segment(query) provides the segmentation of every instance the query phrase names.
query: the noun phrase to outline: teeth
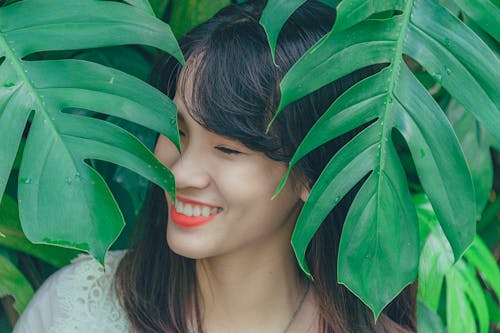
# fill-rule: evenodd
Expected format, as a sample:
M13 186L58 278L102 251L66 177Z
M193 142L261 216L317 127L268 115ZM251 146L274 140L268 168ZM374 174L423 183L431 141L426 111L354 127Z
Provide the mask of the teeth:
M202 206L194 205L186 203L184 204L180 201L176 201L175 204L175 209L177 212L187 216L202 216L207 217L214 214L218 213L222 211L222 208L211 208L207 206Z
M205 217L208 217L210 215L210 211L211 211L209 207L204 206L201 210L201 215Z
M193 214L193 209L191 205L192 204L185 204L183 212L184 215L188 216L192 216Z

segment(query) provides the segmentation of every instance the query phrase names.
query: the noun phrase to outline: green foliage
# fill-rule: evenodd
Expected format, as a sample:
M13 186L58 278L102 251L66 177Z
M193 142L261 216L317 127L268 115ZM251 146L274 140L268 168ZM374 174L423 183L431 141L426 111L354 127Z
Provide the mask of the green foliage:
M221 8L230 4L231 0L171 0L172 4L171 15L169 23L174 31L176 37L181 37L196 25L210 18Z
M302 5L307 1L305 0L269 0L261 16L260 22L264 29L265 29L272 54L273 61L275 57L275 50L281 28L292 14ZM327 0L322 2L334 8L339 4L340 0Z
M330 211L356 183L363 181L347 217L341 238L338 266L339 282L344 284L370 307L376 316L404 287L416 278L418 263L418 231L415 210L409 191L405 172L398 155L393 132L399 131L409 149L421 184L435 209L440 224L453 250L453 257L456 261L474 239L476 210L473 183L457 137L441 109L412 73L404 59L408 57L419 64L489 131L496 141L500 141L500 98L497 87L500 66L499 59L466 25L441 6L430 0L400 1L379 1L343 0L338 7L338 17L333 30L311 48L290 70L281 82L282 98L275 117L288 105L327 84L363 67L379 63L389 64L384 69L354 86L336 100L306 136L290 162L289 172L302 157L322 144L364 124L369 125L334 156L317 181L299 217L292 241L299 262L305 273L309 272L305 258L306 249L314 234ZM283 21L265 21L271 47ZM290 9L286 7L282 11L288 14ZM279 190L286 180L288 173L280 185Z
M33 295L33 290L29 282L13 263L8 258L1 254L0 255L0 267L2 268L0 271L0 297L3 297L7 295L13 296L15 301L14 306L17 311L21 314Z
M467 113L463 106L457 103L457 101L452 99L448 104L446 108L446 113L460 142L469 167L471 172L473 182L476 196L476 212L478 219L486 206L493 183L493 163L490 148L495 142L491 135L485 130L484 126L475 119L471 113Z
M498 41L500 38L500 30L498 24L500 21L500 13L498 9L499 4L494 5L493 1L483 0L454 0L460 8L476 22L480 25L482 29L488 33L494 38Z
M26 122L30 119L30 126L19 174L19 203L21 223L28 238L33 242L53 244L88 251L102 261L105 252L123 229L123 216L102 177L86 163L86 159L99 159L122 165L157 183L174 195L173 176L135 137L120 128L104 121L65 112L70 107L82 108L126 119L164 134L174 142L178 142L176 127L175 105L165 96L142 81L122 72L90 62L73 59L26 61L25 57L36 52L133 44L141 44L156 47L172 54L183 61L179 48L168 26L152 16L152 8L143 1L131 1L137 8L123 3L95 1L47 1L33 0L15 3L0 9L1 34L0 53L4 60L0 68L2 80L0 140L3 144L3 152L0 156L0 194L3 192Z
M493 295L496 299L500 299L500 269L491 253L478 236L476 236L472 245L468 248L463 257L454 263L452 250L439 224L438 219L428 199L423 195L418 195L414 197L421 227L420 232L423 242L419 268L418 294L419 304L419 325L424 333L423 325L431 324L439 326L439 306L443 292L446 296L446 310L445 317L447 325L447 332L451 333L470 332L489 332L490 320L490 315L500 311L500 306L491 300ZM482 284L486 286L487 290L483 290Z
M39 244L34 244L27 239L22 231L20 222L18 216L18 206L14 200L8 196L4 196L0 205L0 232L5 235L0 238L0 245L12 249L26 253L38 258L56 267L61 267L68 264L72 258L76 256L78 252L73 250Z

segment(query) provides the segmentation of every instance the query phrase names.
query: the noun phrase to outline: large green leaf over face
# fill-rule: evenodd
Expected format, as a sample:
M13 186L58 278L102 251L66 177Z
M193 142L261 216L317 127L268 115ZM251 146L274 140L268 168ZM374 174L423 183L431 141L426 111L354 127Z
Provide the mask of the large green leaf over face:
M146 1L130 1L134 6L117 2L85 0L27 0L0 8L0 98L0 195L3 193L21 137L30 116L32 117L19 174L19 196L20 218L27 237L33 242L55 244L87 251L102 261L105 252L116 238L123 227L123 217L103 178L85 162L89 159L99 159L122 165L140 174L161 186L174 196L173 176L138 139L121 128L104 121L63 112L67 108L82 108L122 118L152 129L167 136L178 146L178 136L176 128L176 108L171 100L141 80L111 68L82 60L26 61L24 57L35 52L136 44L155 47L172 54L183 64L182 54L169 27L154 17Z
M410 199L406 177L398 158L392 136L395 130L401 134L409 148L421 183L433 206L456 260L472 242L475 231L475 207L474 190L469 170L457 138L442 110L411 72L404 58L408 56L414 59L484 126L496 141L500 141L500 96L497 85L500 74L500 63L497 57L477 35L448 11L431 0L381 1L343 0L338 8L338 19L332 31L311 48L287 73L281 83L282 97L275 118L289 104L330 83L358 69L374 64L387 63L386 68L354 86L338 98L314 126L298 148L290 163L290 169L304 156L317 147L363 124L373 122L333 157L313 188L298 220L292 241L300 266L309 274L305 255L308 244L328 213L358 180L365 180L350 209L341 238L338 266L339 280L364 301L377 316L382 309L404 286L413 281L417 273L418 251L418 234L414 205ZM373 18L376 13L395 11L392 17L380 19ZM363 165L357 160L364 156ZM279 190L286 180L287 174L280 185ZM348 155L343 149L353 150Z

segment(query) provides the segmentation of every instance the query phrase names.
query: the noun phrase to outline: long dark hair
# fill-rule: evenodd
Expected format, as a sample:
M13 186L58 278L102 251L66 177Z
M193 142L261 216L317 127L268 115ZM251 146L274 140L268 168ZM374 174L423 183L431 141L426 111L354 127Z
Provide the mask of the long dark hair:
M236 139L253 150L262 152L274 160L288 162L298 145L312 125L338 96L358 81L376 72L382 66L373 66L359 70L289 105L277 119L268 134L265 129L279 102L279 81L301 55L332 28L335 17L335 10L316 1L305 2L290 18L281 31L276 51L276 66L272 60L264 31L258 21L266 1L252 1L241 5L232 5L223 9L210 20L191 31L180 43L187 62L183 76L195 75L194 84L188 89L182 89L189 114L205 128L220 135ZM188 321L195 323L198 333L203 331L201 320L194 260L179 256L169 249L166 240L167 209L163 191L156 186L152 186L140 218L140 224L135 243L122 260L115 275L116 288L133 330L143 333L171 332L188 333ZM376 324L370 310L355 296L337 281L336 263L341 230L349 207L356 192L354 188L328 216L309 245L307 257L313 275L320 308L320 326L324 332L402 332L415 331L415 287L406 288L385 310ZM311 187L330 158L361 129L357 129L318 148L302 159L294 171ZM173 98L176 88L188 80L180 76L180 66L172 57L167 57L155 68L153 84Z

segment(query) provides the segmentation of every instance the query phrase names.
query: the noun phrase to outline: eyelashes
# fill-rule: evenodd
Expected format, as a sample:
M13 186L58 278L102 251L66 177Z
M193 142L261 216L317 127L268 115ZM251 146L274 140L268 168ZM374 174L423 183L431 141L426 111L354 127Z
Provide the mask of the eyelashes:
M241 152L236 150L232 149L222 146L217 146L214 148L225 154L230 155L234 155L241 154ZM179 135L181 138L186 136L185 132L179 129Z
M228 148L221 146L217 146L216 149L224 153L229 155L233 155L240 154L241 152Z

